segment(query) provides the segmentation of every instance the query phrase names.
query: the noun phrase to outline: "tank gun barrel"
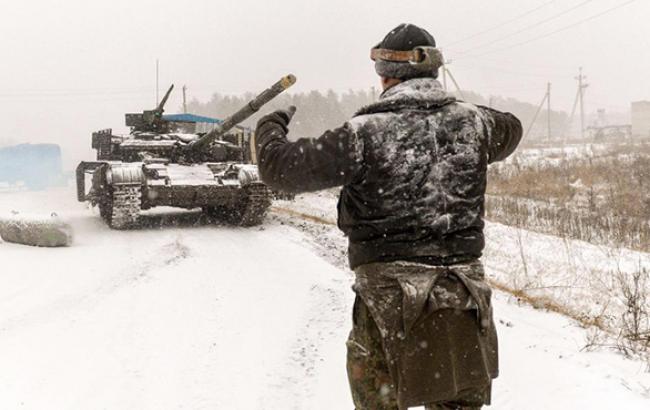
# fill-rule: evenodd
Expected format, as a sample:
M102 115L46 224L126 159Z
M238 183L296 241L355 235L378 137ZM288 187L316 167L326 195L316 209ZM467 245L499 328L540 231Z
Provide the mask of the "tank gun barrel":
M225 134L236 125L244 121L258 111L263 106L269 102L291 86L295 84L297 78L293 75L289 74L264 91L235 113L227 118L213 130L189 145L189 149L200 150Z
M164 107L174 87L173 83L165 94L163 98L159 103L159 104L155 110L155 111L160 113L164 112Z

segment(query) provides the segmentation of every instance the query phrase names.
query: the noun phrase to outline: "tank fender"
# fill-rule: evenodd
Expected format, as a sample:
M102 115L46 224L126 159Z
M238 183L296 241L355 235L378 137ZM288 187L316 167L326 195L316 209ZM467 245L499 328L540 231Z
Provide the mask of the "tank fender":
M145 163L143 170L146 176L156 179L160 179L169 180L169 175L168 168L166 164L158 163Z
M242 186L247 186L253 183L261 182L259 175L258 167L256 165L246 164L232 164L233 170L237 170L237 177L239 181Z
M141 163L128 163L126 164L109 164L106 174L106 180L109 185L142 185L144 181L143 164Z

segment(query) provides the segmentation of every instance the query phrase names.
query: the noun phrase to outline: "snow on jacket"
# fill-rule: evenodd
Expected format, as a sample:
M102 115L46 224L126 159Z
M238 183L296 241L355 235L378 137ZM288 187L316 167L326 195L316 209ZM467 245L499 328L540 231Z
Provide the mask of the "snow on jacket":
M458 101L444 91L438 81L430 78L420 78L403 82L385 91L377 102L361 109L354 118L339 128L325 132L321 137L290 142L286 139L287 125L276 112L260 120L257 131L257 148L261 178L272 188L289 192L313 191L343 185L338 206L338 226L349 238L349 260L352 268L374 262L409 261L445 265L479 258L484 247L483 222L487 167L489 163L504 159L514 151L522 136L522 128L519 120L511 114Z

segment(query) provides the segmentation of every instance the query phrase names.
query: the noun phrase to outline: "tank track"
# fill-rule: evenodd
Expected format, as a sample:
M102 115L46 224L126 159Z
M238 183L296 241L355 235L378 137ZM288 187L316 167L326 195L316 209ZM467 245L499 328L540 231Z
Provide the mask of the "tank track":
M138 220L138 216L141 208L141 185L116 185L112 187L111 207L110 212L106 219L112 229L126 229L135 226Z
M242 205L241 212L239 216L239 225L244 226L253 226L260 225L263 221L270 206L273 194L265 184L253 184L244 188L246 192L245 201Z

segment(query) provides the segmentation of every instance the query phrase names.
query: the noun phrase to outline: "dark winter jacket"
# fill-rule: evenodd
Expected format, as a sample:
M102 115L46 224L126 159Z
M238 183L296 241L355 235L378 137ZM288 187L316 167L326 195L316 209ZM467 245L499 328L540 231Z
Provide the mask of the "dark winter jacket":
M383 93L379 101L360 110L354 118L339 128L327 132L317 139L303 139L288 143L286 117L276 112L260 120L256 136L260 173L264 182L276 189L291 192L313 191L343 185L338 207L338 226L349 238L349 259L352 268L369 263L401 260L445 265L479 258L484 247L483 220L487 165L492 162L502 160L514 151L522 136L521 122L513 115L458 101L444 91L435 79L421 78L402 82Z

